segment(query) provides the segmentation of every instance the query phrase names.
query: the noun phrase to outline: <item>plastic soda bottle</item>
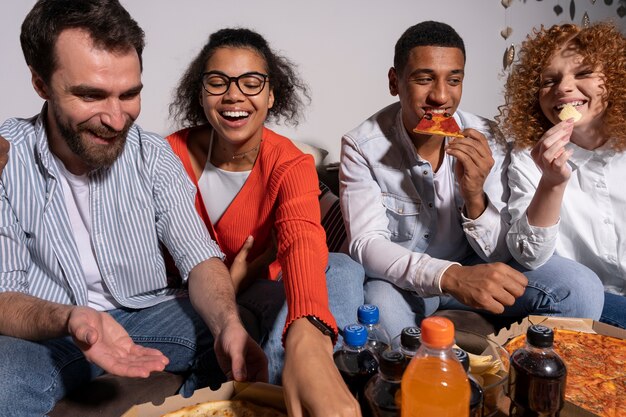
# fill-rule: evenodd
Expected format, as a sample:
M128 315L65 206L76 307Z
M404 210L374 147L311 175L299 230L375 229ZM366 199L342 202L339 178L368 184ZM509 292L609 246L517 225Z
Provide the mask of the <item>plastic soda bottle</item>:
M403 376L401 384L401 417L469 417L470 387L467 375L461 364L452 350L454 342L454 325L449 319L442 317L428 317L422 321L421 330L421 345L416 354L409 364Z
M515 350L511 356L511 366L509 376L509 394L511 399L510 416L515 417L558 417L564 405L564 399L567 369L563 361L553 349L554 332L549 327L538 325L533 325L527 331L527 339L525 347Z
M421 331L419 327L412 326L403 328L400 335L400 350L405 356L408 362L414 357L417 351L421 345Z
M367 340L367 330L363 325L357 324L352 324L344 326L343 335L344 342L341 349L334 353L334 361L347 386L363 407L364 401L364 388L369 379L377 373L378 367L378 362L374 354L365 347Z
M483 417L483 405L484 391L478 382L469 374L470 362L467 352L459 348L453 348L453 351L462 365L466 373L468 373L468 377L470 385L470 417Z
M388 350L381 353L379 360L379 372L367 384L365 390L365 395L371 417L398 417L400 412L399 395L400 385L402 377L406 364L404 355L399 351Z
M384 351L388 349L390 345L390 338L387 332L379 323L380 315L379 309L376 305L368 304L363 304L358 308L357 313L358 322L366 327L368 333L367 338L367 347L371 350L378 356Z

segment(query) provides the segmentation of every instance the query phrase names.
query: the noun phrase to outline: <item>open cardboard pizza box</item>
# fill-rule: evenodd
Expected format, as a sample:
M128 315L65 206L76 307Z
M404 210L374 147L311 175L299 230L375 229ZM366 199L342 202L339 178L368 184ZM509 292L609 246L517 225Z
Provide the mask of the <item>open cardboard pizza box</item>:
M159 417L165 413L177 410L183 407L194 405L201 402L216 400L221 400L236 399L247 400L260 405L270 406L285 412L285 406L282 387L263 383L240 383L232 381L222 384L219 390L214 391L209 388L197 390L190 398L185 398L179 395L169 397L160 405L149 403L134 406L120 417Z
M626 330L622 329L590 319L570 318L539 316L529 316L520 322L512 324L509 329L504 329L497 333L488 336L501 345L505 345L508 340L521 334L525 334L528 328L534 324L541 324L548 327L562 329L591 333L595 333L622 339L626 339ZM568 402L567 401L560 415L562 417L596 417L597 415L593 413ZM594 353L590 351L590 356Z

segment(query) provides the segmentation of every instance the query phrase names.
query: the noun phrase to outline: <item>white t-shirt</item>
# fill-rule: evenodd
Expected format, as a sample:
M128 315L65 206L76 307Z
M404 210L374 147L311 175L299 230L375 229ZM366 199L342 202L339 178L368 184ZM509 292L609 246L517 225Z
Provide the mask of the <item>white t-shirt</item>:
M460 214L455 202L454 184L455 180L453 167L454 159L450 156L446 154L438 171L434 172L433 176L434 192L435 196L434 200L437 221L436 232L427 249L425 252L433 258L444 259L451 261L460 261L465 257L469 249L462 226L462 222ZM464 247L464 251L459 249Z
M208 214L213 224L217 223L242 188L250 174L251 171L240 171L236 172L224 170L216 167L210 162L210 158L213 144L213 138L212 135L205 167L198 181L198 187Z
M121 307L114 299L107 288L102 278L96 258L90 241L91 223L89 191L89 180L87 175L75 175L68 171L60 160L55 157L61 173L60 179L66 207L72 228L74 237L79 254L81 264L88 291L88 305L99 311L105 311Z

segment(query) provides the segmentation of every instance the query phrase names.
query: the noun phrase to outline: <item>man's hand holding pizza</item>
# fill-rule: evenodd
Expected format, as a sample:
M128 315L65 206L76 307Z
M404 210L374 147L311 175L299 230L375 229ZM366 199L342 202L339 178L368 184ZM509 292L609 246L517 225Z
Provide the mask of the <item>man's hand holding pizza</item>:
M483 213L487 206L487 200L483 188L486 179L494 164L492 153L486 138L483 134L473 129L465 129L463 132L464 138L452 138L446 146L446 152L457 159L455 167L455 173L460 189L461 194L465 202L465 212L467 217L471 219L475 219Z

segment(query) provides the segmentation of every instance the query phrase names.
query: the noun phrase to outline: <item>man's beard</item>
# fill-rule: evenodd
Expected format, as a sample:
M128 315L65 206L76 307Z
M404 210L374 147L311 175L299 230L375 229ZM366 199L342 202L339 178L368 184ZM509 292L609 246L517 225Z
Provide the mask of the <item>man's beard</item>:
M128 120L121 131L117 131L103 125L92 127L86 122L80 124L75 128L71 127L58 117L58 113L54 110L53 115L55 119L61 135L66 142L70 150L76 155L89 167L94 170L111 166L124 150L127 134L134 121ZM83 139L83 134L88 134L95 135L102 138L111 138L112 142L106 145L94 143L88 139Z

